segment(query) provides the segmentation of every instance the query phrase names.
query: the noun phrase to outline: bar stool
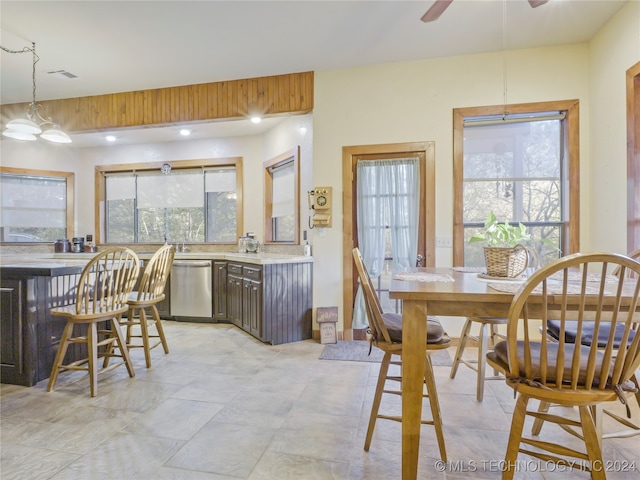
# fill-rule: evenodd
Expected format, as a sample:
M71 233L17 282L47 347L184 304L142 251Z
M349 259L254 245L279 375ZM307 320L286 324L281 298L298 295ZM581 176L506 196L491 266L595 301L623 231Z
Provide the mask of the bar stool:
M370 446L377 418L402 422L401 416L397 416L378 414L383 394L389 394L402 395L401 390L384 388L387 380L402 382L402 377L388 375L389 365L394 364L401 365L401 363L391 361L392 355L402 356L402 315L393 313L384 313L357 246L352 252L363 293L372 336L371 343L385 352L382 360L365 440L364 450L368 452ZM426 397L429 401L432 416L432 420L421 419L421 424L434 425L441 460L447 461L445 442L443 432L441 415L432 362L429 354L434 351L448 348L450 344L450 339L442 327L437 317L429 316L424 319L427 323L427 336L425 344L425 365L424 384L426 388Z
M459 364L463 364L477 372L477 382L476 395L478 403L483 401L484 380L504 379L504 376L500 375L498 370L494 369L494 375L487 377L485 372L486 370L486 356L487 352L492 351L498 339L506 339L505 335L498 332L497 325L506 325L508 319L504 318L495 318L467 317L466 321L463 328L450 373L450 378L454 380ZM476 341L478 345L478 349L477 360L467 360L463 358L464 350L469 339ZM471 335L470 331L473 324L479 324L480 328L478 336ZM489 338L491 338L491 345L489 345Z
M167 280L171 272L175 251L172 245L166 245L157 250L145 267L138 290L131 293L127 302L129 307L126 320L121 320L121 325L126 326L126 343L128 348L144 348L146 367L151 368L151 358L150 351L159 345L163 346L166 355L169 351L158 310L156 305L165 299L164 292ZM150 334L149 328L154 328L158 332L154 335ZM158 339L154 344L150 344L150 339ZM134 327L139 327L139 334L134 331ZM150 319L147 315L146 309L150 310Z
M66 317L67 322L62 334L59 347L55 357L47 388L48 393L53 390L60 372L70 370L83 370L88 372L92 398L97 395L97 375L113 369L124 364L131 378L135 376L119 321L128 308L127 301L139 274L139 260L136 254L128 248L118 247L105 250L94 257L83 269L77 287L76 302L70 305L51 309L51 315ZM70 344L85 344L87 349L87 357L64 365L65 355ZM120 362L109 365L109 360L113 357L121 358ZM103 358L103 367L98 369L98 358ZM73 330L77 330L76 337Z

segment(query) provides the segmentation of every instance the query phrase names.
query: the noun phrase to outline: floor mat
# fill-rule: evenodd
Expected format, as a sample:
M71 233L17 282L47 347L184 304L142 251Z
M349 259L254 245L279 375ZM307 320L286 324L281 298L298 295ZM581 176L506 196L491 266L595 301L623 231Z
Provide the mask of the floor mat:
M374 346L371 350L371 354L369 355L370 344L366 341L339 341L335 344L326 344L324 349L319 358L325 360L359 361L362 362L381 362L384 352ZM452 360L447 349L434 351L431 355L432 362L434 366L452 366Z

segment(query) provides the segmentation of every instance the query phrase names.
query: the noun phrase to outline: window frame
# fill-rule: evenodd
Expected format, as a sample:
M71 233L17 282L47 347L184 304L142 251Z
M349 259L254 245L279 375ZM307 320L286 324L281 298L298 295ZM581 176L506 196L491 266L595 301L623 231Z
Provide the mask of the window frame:
M291 245L300 245L300 164L299 160L300 156L300 146L297 146L292 149L264 162L263 166L265 178L265 222L264 227L265 237L264 244ZM272 215L273 203L273 179L272 170L289 163L293 161L294 181L294 239L291 241L280 241L274 239L275 230L274 225L275 220Z
M236 168L236 241L241 236L244 229L243 222L243 190L242 186L243 180L242 157L226 157L228 158L209 159L168 161L143 163L135 163L112 165L100 165L95 167L95 242L110 245L102 241L106 232L106 175L130 172L147 172L161 169L163 164L169 163L172 170L203 168L228 166ZM223 242L214 242L218 245L230 245L233 243Z
M453 188L454 192L453 233L453 266L464 266L463 182L464 178L463 160L464 156L464 119L468 117L511 114L533 114L542 112L557 111L565 112L564 125L564 149L565 173L563 181L563 196L568 202L568 216L562 221L563 255L578 252L580 247L580 176L579 171L580 153L579 122L579 100L572 100L460 108L453 109Z
M64 178L66 185L66 212L65 219L66 225L65 227L67 238L73 238L75 234L74 223L75 214L74 207L75 203L74 199L75 187L75 174L72 172L43 170L8 167L0 166L0 174L7 174L21 176L31 176L59 178ZM1 237L0 242L3 245L23 245L52 244L55 242L3 242Z

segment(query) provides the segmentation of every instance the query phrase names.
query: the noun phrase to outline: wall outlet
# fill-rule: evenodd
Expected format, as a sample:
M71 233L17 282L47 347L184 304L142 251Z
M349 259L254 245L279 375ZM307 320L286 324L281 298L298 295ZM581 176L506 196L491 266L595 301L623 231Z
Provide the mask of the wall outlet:
M436 247L445 247L452 248L453 244L452 239L452 237L444 237L438 236L436 239Z

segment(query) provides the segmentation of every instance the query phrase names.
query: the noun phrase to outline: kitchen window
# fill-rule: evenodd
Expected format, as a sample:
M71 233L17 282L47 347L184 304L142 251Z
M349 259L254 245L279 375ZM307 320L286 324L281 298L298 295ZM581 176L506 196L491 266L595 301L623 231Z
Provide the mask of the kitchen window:
M240 191L238 173L238 165L217 165L177 168L176 161L170 170L143 170L104 172L105 238L108 243L235 243L241 230L239 210L241 211L238 192Z
M299 146L264 163L265 173L265 202L266 208L265 241L273 243L299 243L299 185Z
M499 220L514 223L520 222L527 226L542 265L578 249L578 190L579 186L577 122L578 110L577 101L524 105L510 105L506 107L508 114L504 114L505 106L454 110L454 185L455 193L454 246L454 265L484 266L483 243L468 243L470 237L481 229L488 214L493 211Z
M58 239L67 238L74 233L67 227L73 224L74 213L73 206L74 174L69 172L59 172L19 169L3 167L0 171L0 187L1 193L0 218L1 242L6 243L30 243L53 242Z

